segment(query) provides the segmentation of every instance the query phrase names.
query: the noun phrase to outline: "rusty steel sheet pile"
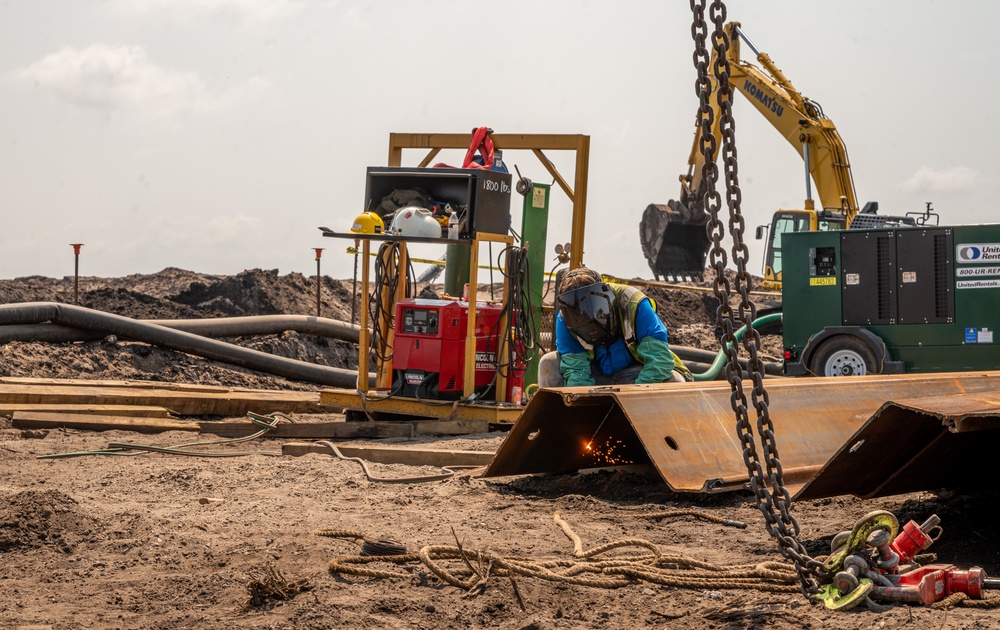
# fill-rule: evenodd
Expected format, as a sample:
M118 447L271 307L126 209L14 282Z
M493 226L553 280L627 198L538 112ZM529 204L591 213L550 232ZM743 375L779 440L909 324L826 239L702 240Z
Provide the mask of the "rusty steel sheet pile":
M995 485L997 449L1000 444L1000 392L976 393L894 400L886 403L840 448L818 474L797 493L795 498L808 499L851 494L865 499L937 488L962 488L977 489Z
M650 463L674 492L721 492L742 489L748 476L736 430L736 420L730 404L731 391L728 382L539 389L519 417L483 476L492 477L542 473L565 473L588 468ZM976 372L766 380L769 407L786 486L794 495L889 401L973 394L1000 391L1000 372ZM750 409L750 422L756 423L754 410ZM752 383L743 383L749 394Z

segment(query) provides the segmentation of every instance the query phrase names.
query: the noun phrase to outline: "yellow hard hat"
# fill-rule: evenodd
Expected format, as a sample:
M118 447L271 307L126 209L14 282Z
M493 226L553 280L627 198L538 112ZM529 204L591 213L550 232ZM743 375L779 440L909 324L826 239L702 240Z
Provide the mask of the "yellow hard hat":
M354 233L367 234L380 234L384 232L384 223L381 217L376 212L367 211L357 216L350 231Z

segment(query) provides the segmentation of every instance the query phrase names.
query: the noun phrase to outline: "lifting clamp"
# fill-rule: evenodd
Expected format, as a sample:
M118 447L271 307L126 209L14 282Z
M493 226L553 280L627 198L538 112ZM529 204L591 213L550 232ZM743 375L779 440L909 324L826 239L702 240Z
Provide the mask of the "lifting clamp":
M983 599L985 589L1000 589L1000 579L989 578L981 567L966 570L947 564L915 565L912 560L918 553L928 548L942 533L939 516L933 515L921 524L911 520L899 532L898 521L891 513L882 510L872 512L859 519L852 531L839 533L831 542L832 553L824 563L824 570L831 579L813 598L833 610L848 610L869 598L885 603L914 603L928 605L960 592L972 599Z

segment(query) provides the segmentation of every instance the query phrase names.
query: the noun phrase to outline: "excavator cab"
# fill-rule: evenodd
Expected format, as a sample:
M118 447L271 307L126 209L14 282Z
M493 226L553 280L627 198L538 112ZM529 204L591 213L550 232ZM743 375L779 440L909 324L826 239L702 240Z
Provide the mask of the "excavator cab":
M763 279L760 286L765 290L780 290L782 278L782 264L781 245L782 235L789 232L841 230L846 228L846 216L840 212L823 211L821 215L814 210L806 209L779 210L774 213L769 231L769 238L764 259ZM757 235L758 239L763 235L762 231L758 231Z

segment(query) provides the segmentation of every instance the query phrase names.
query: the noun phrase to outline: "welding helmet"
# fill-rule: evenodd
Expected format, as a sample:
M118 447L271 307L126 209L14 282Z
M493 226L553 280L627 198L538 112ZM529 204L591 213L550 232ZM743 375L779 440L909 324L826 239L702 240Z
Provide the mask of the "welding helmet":
M594 347L602 347L610 344L618 338L618 324L615 306L616 298L608 283L600 282L567 291L557 296L563 321L573 334Z
M350 231L353 233L366 234L380 234L384 232L384 223L381 217L375 212L368 211L357 216Z
M441 238L442 234L441 224L435 219L430 211L424 208L413 206L398 209L391 224L390 233L406 237Z

